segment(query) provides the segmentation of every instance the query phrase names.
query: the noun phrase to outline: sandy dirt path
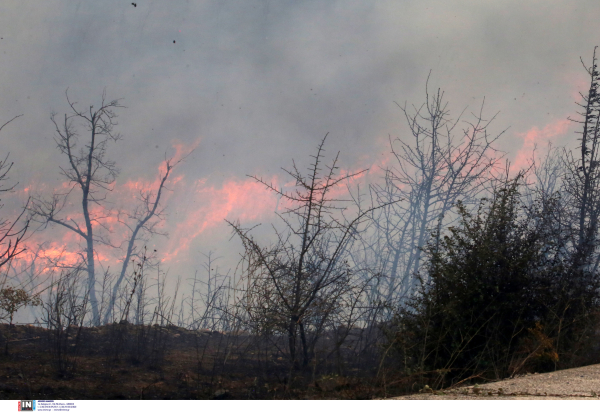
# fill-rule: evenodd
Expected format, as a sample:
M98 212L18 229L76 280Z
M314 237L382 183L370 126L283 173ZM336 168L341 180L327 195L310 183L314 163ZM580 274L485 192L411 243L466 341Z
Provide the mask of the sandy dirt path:
M496 382L471 386L466 386L451 390L433 392L427 388L423 389L421 393L388 399L434 399L443 400L460 399L464 400L471 399L485 400L512 399L539 399L600 400L600 364L578 368L570 369L547 373L522 375L514 378Z

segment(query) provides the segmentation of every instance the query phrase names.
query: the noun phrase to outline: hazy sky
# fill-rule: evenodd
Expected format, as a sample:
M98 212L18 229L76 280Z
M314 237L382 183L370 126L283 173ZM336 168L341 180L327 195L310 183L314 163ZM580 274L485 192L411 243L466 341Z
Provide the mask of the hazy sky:
M425 82L431 69L430 88L444 88L453 114L478 110L485 95L487 117L500 112L490 131L498 132L510 127L497 146L519 165L528 157L534 144L575 142L575 128L565 120L575 112L578 93L588 86L579 58L590 61L594 45L600 44L597 19L600 14L599 1L482 1L350 1L266 1L136 1L137 7L124 0L5 0L0 3L0 71L1 75L0 116L2 123L17 114L24 115L1 132L2 153L15 162L11 177L19 184L12 200L5 197L5 214L32 194L48 195L61 187L59 167L67 165L56 149L50 112L66 113L65 89L83 107L98 103L104 88L109 99L123 98L118 130L125 138L109 151L122 170L112 200L122 206L131 205L135 189L156 181L160 161L196 148L192 156L175 170L166 201L168 217L163 227L171 237L154 241L167 267L185 277L200 264L200 254L213 250L223 256L240 246L222 219L239 219L246 225L270 221L277 200L245 176L254 174L285 184L280 168L289 166L292 158L304 166L318 143L329 131L328 154L341 150L341 166L347 170L376 166L389 152L388 137L408 137L403 115L394 102L420 104L424 98ZM43 235L57 247L66 244L75 251L77 238L53 226Z

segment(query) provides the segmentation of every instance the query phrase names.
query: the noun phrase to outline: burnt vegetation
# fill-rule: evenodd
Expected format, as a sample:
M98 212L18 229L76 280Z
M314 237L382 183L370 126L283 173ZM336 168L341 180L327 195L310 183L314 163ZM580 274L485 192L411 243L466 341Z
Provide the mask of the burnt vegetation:
M17 215L0 218L0 343L5 347L0 360L0 398L148 399L369 399L503 379L525 373L543 372L600 362L600 254L598 218L600 214L600 77L595 51L590 65L583 64L590 79L588 92L581 94L577 149L554 148L523 170L513 170L494 146L503 133L492 134L482 108L468 120L463 113L453 119L442 91L427 91L422 106L399 106L408 123L411 138L390 139L391 162L383 169L383 177L361 190L351 182L366 171L340 173L338 154L328 155L325 136L310 161L284 170L296 187L283 189L257 176L250 177L280 198L281 207L270 235L239 221L228 222L233 238L244 249L237 267L223 274L213 253L204 254L204 265L190 278L168 282L157 251L144 246L158 231L164 212L164 196L175 166L184 159L165 159L157 191L141 190L134 210L117 209L110 196L119 168L108 156L107 147L118 143L116 112L123 108L119 100L102 99L98 109L83 110L67 96L71 113L60 118L53 114L57 148L66 161L60 168L67 189L50 197L34 196ZM38 230L67 229L82 240L77 263L44 257L42 244L24 257L24 240L33 223ZM97 255L99 247L110 247L123 255L118 272L102 267ZM108 218L124 226L127 239L116 241ZM8 182L11 166L7 158L0 162L0 184ZM26 311L35 322L15 325L15 315ZM80 208L79 215L71 213L71 197ZM6 196L15 185L4 185L0 190Z

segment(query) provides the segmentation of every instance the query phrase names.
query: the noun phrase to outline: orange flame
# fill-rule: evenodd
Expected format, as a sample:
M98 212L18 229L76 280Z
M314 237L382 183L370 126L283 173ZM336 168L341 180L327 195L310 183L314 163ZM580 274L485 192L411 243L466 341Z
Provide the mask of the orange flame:
M525 133L517 133L518 136L523 138L523 145L516 154L513 166L517 171L527 167L533 155L533 151L536 144L545 141L550 141L557 137L566 133L571 123L568 119L558 120L548 124L541 130L535 126Z
M230 220L240 219L245 222L251 222L263 217L266 213L274 211L277 205L277 195L256 181L241 181L231 180L226 182L219 188L206 185L206 179L195 181L190 195L186 198L185 203L194 207L190 210L182 211L186 216L185 220L177 224L175 229L171 234L171 238L163 261L169 261L175 259L181 252L189 250L191 242L202 233L211 228L224 223L225 219ZM274 185L278 179L273 178Z

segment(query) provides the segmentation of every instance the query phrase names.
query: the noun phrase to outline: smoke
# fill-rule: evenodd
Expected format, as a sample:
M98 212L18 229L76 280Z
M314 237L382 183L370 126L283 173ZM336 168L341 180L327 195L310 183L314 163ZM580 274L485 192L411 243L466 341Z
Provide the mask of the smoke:
M155 236L148 242L173 273L187 275L200 265L199 255L211 251L233 257L222 264L233 267L237 245L224 220L239 220L245 226L273 223L284 206L276 194L246 176L250 174L291 190L294 184L282 170L294 160L306 171L318 142L329 132L325 154L327 160L340 150L340 171L370 170L351 181L363 189L383 176L383 168L396 162L389 149L389 138L411 139L403 114L395 103L419 106L424 100L425 84L430 72L429 90L445 89L451 117L477 109L485 95L486 113L499 113L494 126L499 131L511 127L497 143L518 168L526 166L536 144L540 151L546 142L577 144L566 119L577 108L572 102L586 86L578 57L589 57L598 36L594 17L600 14L600 3L595 1L571 2L484 2L473 0L437 1L263 1L141 2L134 8L127 2L112 0L77 2L23 0L5 4L0 15L0 73L3 80L0 120L24 114L0 133L1 150L15 162L10 183L19 183L14 192L2 197L4 216L16 216L30 194L49 195L67 190L59 170L69 166L56 150L50 113L69 113L64 91L83 108L96 104L105 90L108 100L123 98L116 130L125 138L110 147L108 155L122 171L109 196L114 210L130 211L139 203L140 191L156 190L166 157L179 159L195 149L173 172L162 202L166 209L158 229L169 237ZM53 225L28 237L29 251L44 243L54 258L73 264L83 246L77 236ZM116 246L121 246L129 232L120 221L124 215L109 214L99 221ZM123 258L122 250L104 245L98 249L103 265L113 267ZM74 191L68 216L78 221L78 199ZM343 186L332 195L344 197Z

